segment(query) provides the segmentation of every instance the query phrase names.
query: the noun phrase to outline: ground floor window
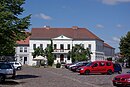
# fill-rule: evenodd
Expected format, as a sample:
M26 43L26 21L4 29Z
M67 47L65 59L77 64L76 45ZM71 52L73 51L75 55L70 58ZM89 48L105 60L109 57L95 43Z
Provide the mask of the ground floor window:
M67 59L68 60L70 60L70 56L68 54Z

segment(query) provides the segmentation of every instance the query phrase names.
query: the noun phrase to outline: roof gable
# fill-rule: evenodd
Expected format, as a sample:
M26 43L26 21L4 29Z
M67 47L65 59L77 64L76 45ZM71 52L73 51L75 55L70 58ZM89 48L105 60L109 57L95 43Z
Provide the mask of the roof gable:
M62 40L60 39L64 40L68 40L73 39L68 37L67 37L63 35L61 35L55 38L52 38L56 40Z

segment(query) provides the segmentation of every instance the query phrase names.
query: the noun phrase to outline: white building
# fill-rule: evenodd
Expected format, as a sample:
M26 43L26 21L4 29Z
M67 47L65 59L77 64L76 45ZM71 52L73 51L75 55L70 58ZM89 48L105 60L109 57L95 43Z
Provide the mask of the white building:
M51 28L48 26L49 27L38 28L34 28L32 29L30 39L28 44L29 48L29 52L27 58L27 62L25 62L29 65L32 65L36 63L33 59L32 52L34 52L34 48L40 47L44 49L50 44L51 44L51 39L53 43L54 52L53 53L55 58L54 61L55 65L58 61L59 62L71 63L72 61L70 57L69 55L68 57L68 53L72 48L72 46L75 46L77 44L81 44L85 47L83 48L89 48L93 54L91 54L91 61L100 60L105 60L105 53L106 55L108 51L109 52L109 56L114 56L114 48L107 46L107 50L104 44L104 41L88 30L89 29L84 28L80 28L76 26L74 26L71 28ZM16 53L19 58L21 54L17 53L20 49L19 48L18 50L19 46L15 49L17 49ZM24 65L24 60L23 63Z
M27 37L25 40L17 41L17 45L15 51L16 51L16 55L14 56L16 56L16 60L22 64L22 65L26 64L30 64L28 63L29 59L28 61L29 57L29 41L30 37Z

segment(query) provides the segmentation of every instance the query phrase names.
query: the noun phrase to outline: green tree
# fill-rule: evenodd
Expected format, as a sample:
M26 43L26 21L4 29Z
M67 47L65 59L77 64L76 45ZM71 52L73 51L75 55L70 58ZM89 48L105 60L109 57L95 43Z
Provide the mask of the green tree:
M32 54L34 59L36 56L45 56L44 51L42 48L38 47L36 48L35 48L33 53Z
M16 41L23 39L24 39L28 36L25 32L27 28L28 30L28 28L30 24L30 17L31 15L21 18L23 17L21 16L23 11L24 11L24 8L22 6L25 2L25 0L0 0L0 56L4 56L5 54L5 56L15 54L14 48L16 44Z
M52 66L54 61L53 55L52 51L53 53L53 43L51 39L51 44L49 44L48 48L47 46L45 50L45 54L46 56L48 61L48 65Z
M120 45L119 47L121 54L125 57L123 58L127 58L126 59L129 63L130 66L130 30L125 36L121 37L119 45Z
M72 47L72 49L69 53L70 57L71 55L72 61L72 62L79 61L85 61L86 59L86 61L91 58L91 54L90 56L91 53L87 47L87 49L83 49L85 48L81 45L83 44L76 44L76 45Z

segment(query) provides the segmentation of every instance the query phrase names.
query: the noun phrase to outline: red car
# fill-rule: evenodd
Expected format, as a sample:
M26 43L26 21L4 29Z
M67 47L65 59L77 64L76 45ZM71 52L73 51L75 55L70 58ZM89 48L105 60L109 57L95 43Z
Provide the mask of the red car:
M125 74L118 75L115 77L114 78L112 81L114 86L118 86L123 87L121 86L127 87L125 86L130 86L130 72L129 72Z
M80 71L78 72L81 74L87 74L87 75L91 73L97 73L106 74L110 74L110 76L113 72L114 74L114 66L112 62L110 61L96 61L88 63L86 66L81 67Z

